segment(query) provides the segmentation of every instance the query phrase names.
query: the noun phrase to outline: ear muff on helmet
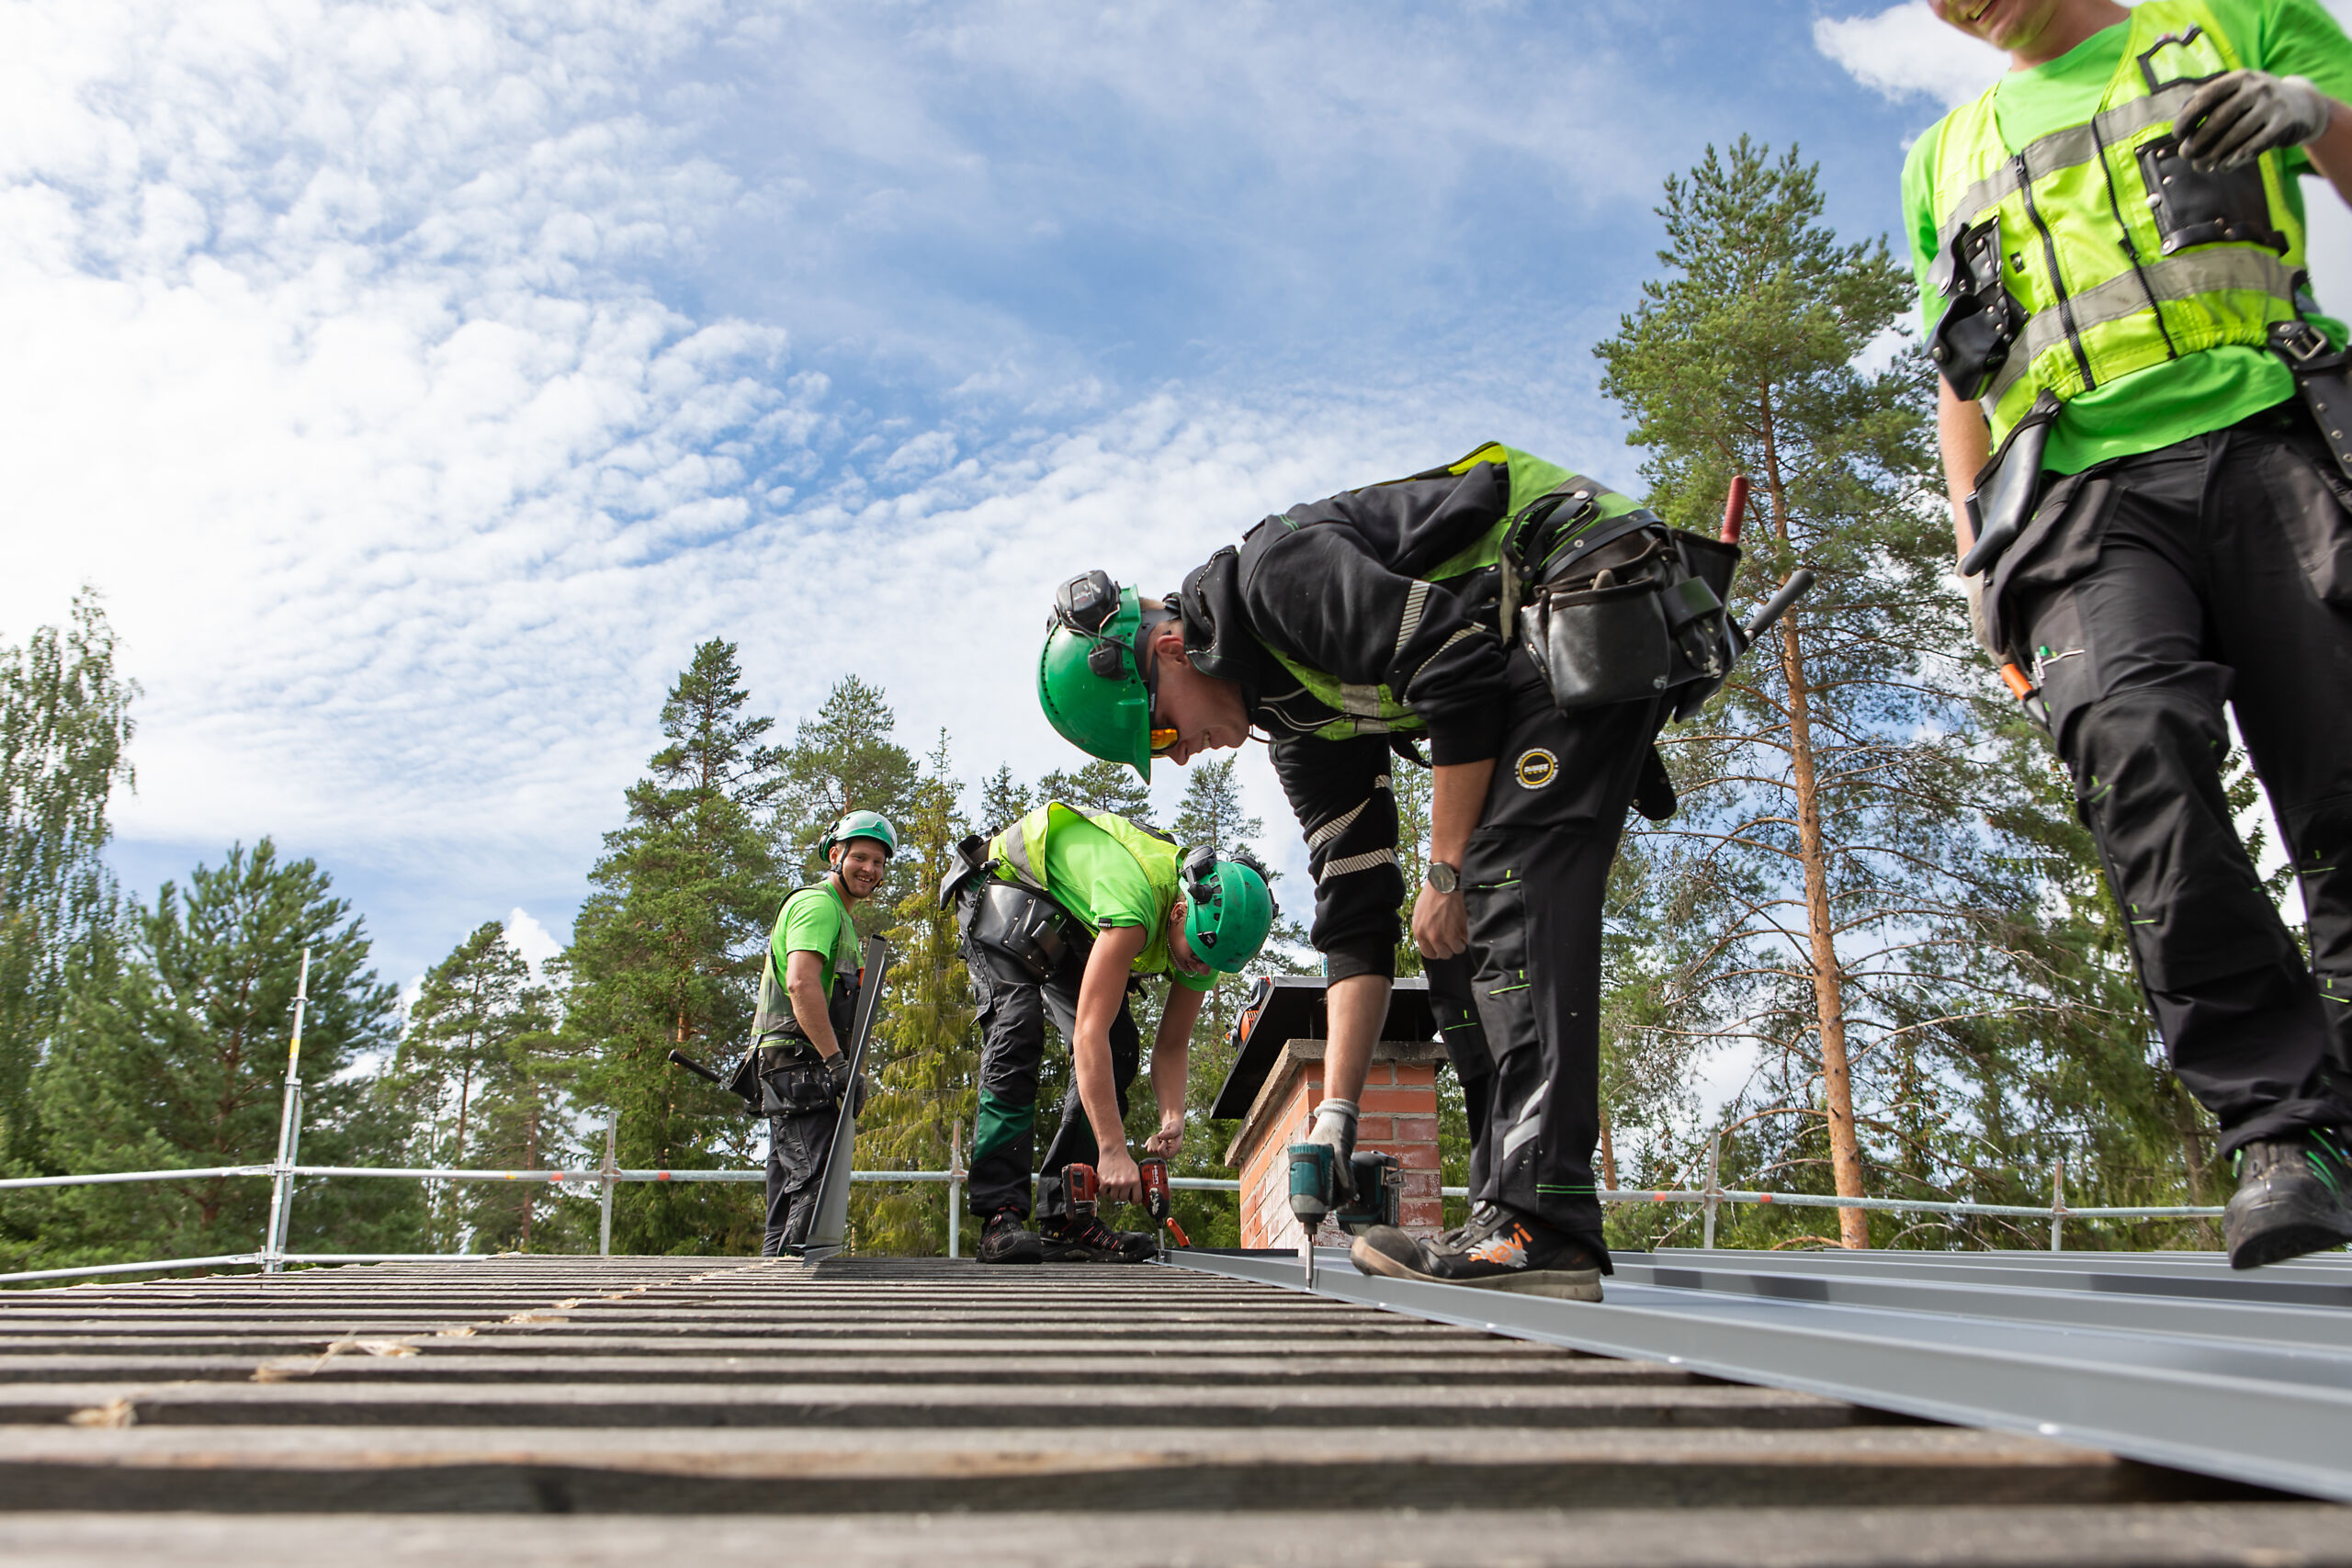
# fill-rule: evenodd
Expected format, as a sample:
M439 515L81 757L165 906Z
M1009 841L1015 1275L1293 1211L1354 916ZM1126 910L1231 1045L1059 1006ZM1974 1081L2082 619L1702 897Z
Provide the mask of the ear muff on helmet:
M1230 858L1218 858L1213 849L1204 846L1188 852L1180 868L1188 898L1183 934L1196 959L1222 973L1238 973L1259 954L1279 913L1264 865L1246 851L1236 851Z
M1156 671L1145 648L1150 633L1172 617L1165 609L1146 609L1133 587L1123 588L1099 569L1070 579L1057 588L1038 668L1038 697L1044 712L1058 733L1094 758L1131 766L1148 781Z

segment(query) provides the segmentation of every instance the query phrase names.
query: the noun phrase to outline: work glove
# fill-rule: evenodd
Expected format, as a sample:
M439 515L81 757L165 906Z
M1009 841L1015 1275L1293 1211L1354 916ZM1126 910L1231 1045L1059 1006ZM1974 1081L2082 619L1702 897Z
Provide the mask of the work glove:
M2240 167L2267 151L2303 145L2327 130L2332 112L2331 101L2308 81L2297 76L2278 77L2257 70L2240 70L2222 74L2195 92L2174 124L2182 152L2197 170L2207 173Z
M852 1065L846 1052L838 1052L824 1061L829 1079L832 1097L837 1103L841 1102L849 1091L854 1075Z

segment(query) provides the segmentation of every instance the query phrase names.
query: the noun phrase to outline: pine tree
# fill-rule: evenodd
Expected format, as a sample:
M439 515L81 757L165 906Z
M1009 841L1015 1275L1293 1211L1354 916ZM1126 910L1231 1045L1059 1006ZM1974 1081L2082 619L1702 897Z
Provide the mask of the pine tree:
M266 1164L275 1156L301 950L311 952L300 1066L304 1084L300 1156L306 1165L396 1164L404 1128L371 1079L349 1071L392 1048L397 999L368 967L369 943L361 922L312 861L281 862L266 838L249 852L238 845L219 867L197 866L185 889L167 881L152 908L133 906L122 972L106 990L79 992L34 1089L49 1157L62 1171L86 1172ZM38 1255L56 1265L248 1252L262 1243L270 1184L252 1178L211 1177L60 1191ZM422 1203L407 1181L311 1179L298 1185L288 1235L295 1251L415 1250Z
M389 1075L418 1122L411 1156L418 1165L513 1167L500 1155L519 1155L529 1165L545 1098L536 1058L548 1048L523 1043L552 1040L551 1003L545 990L532 984L527 964L495 920L481 924L426 975ZM435 1183L427 1190L428 1228L435 1250L459 1251L483 1185ZM503 1119L523 1116L521 1149L501 1148L507 1139L485 1137L484 1112L494 1099ZM515 1213L521 1230L529 1229L531 1183L514 1190L526 1195Z
M543 987L524 990L497 1049L489 1057L472 1126L469 1163L486 1168L535 1169L595 1163L571 1133L567 1091L578 1066L553 1016L551 993ZM475 1183L467 1192L464 1214L477 1250L577 1251L591 1242L595 1215L583 1202L562 1201L569 1193L527 1182Z
M892 910L895 919L886 934L894 951L891 976L868 1064L878 1087L861 1119L858 1146L861 1166L902 1169L946 1169L960 1130L967 1145L977 1104L978 1040L967 970L962 958L955 910L940 905L936 891L947 874L955 847L969 829L963 818L944 730L899 820L899 862L905 863L913 887ZM944 1185L881 1188L854 1195L854 1229L858 1250L881 1254L931 1256L944 1254L947 1190Z
M876 810L897 825L917 785L917 770L911 756L891 739L896 718L881 690L853 675L837 682L813 717L798 723L793 745L781 753L785 786L779 797L776 819L783 867L810 881L824 875L826 867L816 850L824 834L851 810ZM910 875L897 863L875 895L855 911L860 931L870 935L888 920L888 911L912 890Z
M983 783L976 830L990 834L1008 827L1023 816L1038 803L1034 792L1017 779L1008 765L1000 765L999 769Z
M1150 826L1151 802L1148 786L1128 767L1095 759L1073 773L1059 770L1048 773L1041 780L1036 793L1037 801L1058 800L1089 815L1108 812L1143 826Z
M106 811L113 786L133 782L125 754L134 728L127 711L137 688L116 673L114 635L93 592L85 591L75 598L67 628L40 627L22 647L0 647L0 1168L28 1169L38 1161L30 1087L37 1064L57 1035L78 970L109 962L117 909L116 887L100 857L109 836Z
M1677 992L1666 1012L1704 1021L1686 1040L1747 1038L1762 1043L1767 1064L1753 1111L1773 1128L1762 1173L1797 1179L1826 1166L1838 1194L1862 1196L1873 1161L1894 1172L1937 1110L1911 1091L1935 1089L1917 1055L1935 1020L2002 1009L1999 980L1965 971L1988 922L2030 902L2031 891L1984 841L1976 803L2003 794L2001 771L1973 747L1987 675L1969 653L1954 595L1943 584L1949 558L1927 422L1931 379L1924 356L1906 351L1883 371L1859 367L1865 349L1901 321L1912 299L1912 277L1882 241L1844 245L1824 223L1815 170L1791 153L1776 162L1746 140L1666 184L1667 277L1650 282L1616 337L1599 346L1606 389L1633 417L1654 507L1676 525L1713 534L1731 473L1755 477L1755 515L1737 597L1750 599L1806 565L1823 585L1750 660L1697 723L1667 739L1685 813L1649 846L1656 895L1675 912ZM1866 1138L1858 1128L1858 1077L1873 1074L1883 1112ZM1840 1241L1867 1246L1869 1216L1841 1210Z
M650 759L650 774L628 791L628 824L607 835L565 960L572 978L565 1032L592 1064L582 1074L582 1102L617 1117L619 1161L626 1168L706 1168L751 1163L755 1130L731 1097L668 1066L667 1052L677 1047L706 1058L746 1045L764 942L781 900L770 818L785 789L782 750L763 742L773 720L748 716L734 645L717 638L700 645L663 704L660 727L668 742ZM615 1247L640 1253L756 1252L763 1223L758 1192L729 1183L652 1183L617 1189L614 1207Z

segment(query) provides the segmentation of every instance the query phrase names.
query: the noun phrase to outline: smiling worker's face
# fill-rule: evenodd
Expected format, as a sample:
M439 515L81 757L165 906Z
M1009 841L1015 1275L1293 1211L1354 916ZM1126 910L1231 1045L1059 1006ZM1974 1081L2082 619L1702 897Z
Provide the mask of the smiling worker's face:
M1941 19L1959 29L2005 51L2030 49L2049 26L2061 6L2062 0L1930 0L1930 8Z

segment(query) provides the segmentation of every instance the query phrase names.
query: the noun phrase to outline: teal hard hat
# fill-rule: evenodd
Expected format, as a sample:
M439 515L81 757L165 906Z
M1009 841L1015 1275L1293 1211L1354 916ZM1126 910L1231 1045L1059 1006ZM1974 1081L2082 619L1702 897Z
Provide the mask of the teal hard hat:
M819 844L819 855L829 862L833 847L856 838L869 838L880 843L888 854L895 856L897 843L895 832L889 821L880 814L870 809L849 812L828 832Z
M1153 669L1141 646L1145 633L1170 617L1162 611L1146 611L1134 586L1121 588L1105 572L1092 570L1060 585L1039 660L1037 683L1040 705L1056 731L1092 757L1133 767L1148 783L1152 749Z
M1264 866L1245 851L1236 851L1232 858L1219 858L1210 847L1191 851L1182 866L1188 906L1182 930L1195 958L1222 973L1238 973L1259 954L1279 913Z

